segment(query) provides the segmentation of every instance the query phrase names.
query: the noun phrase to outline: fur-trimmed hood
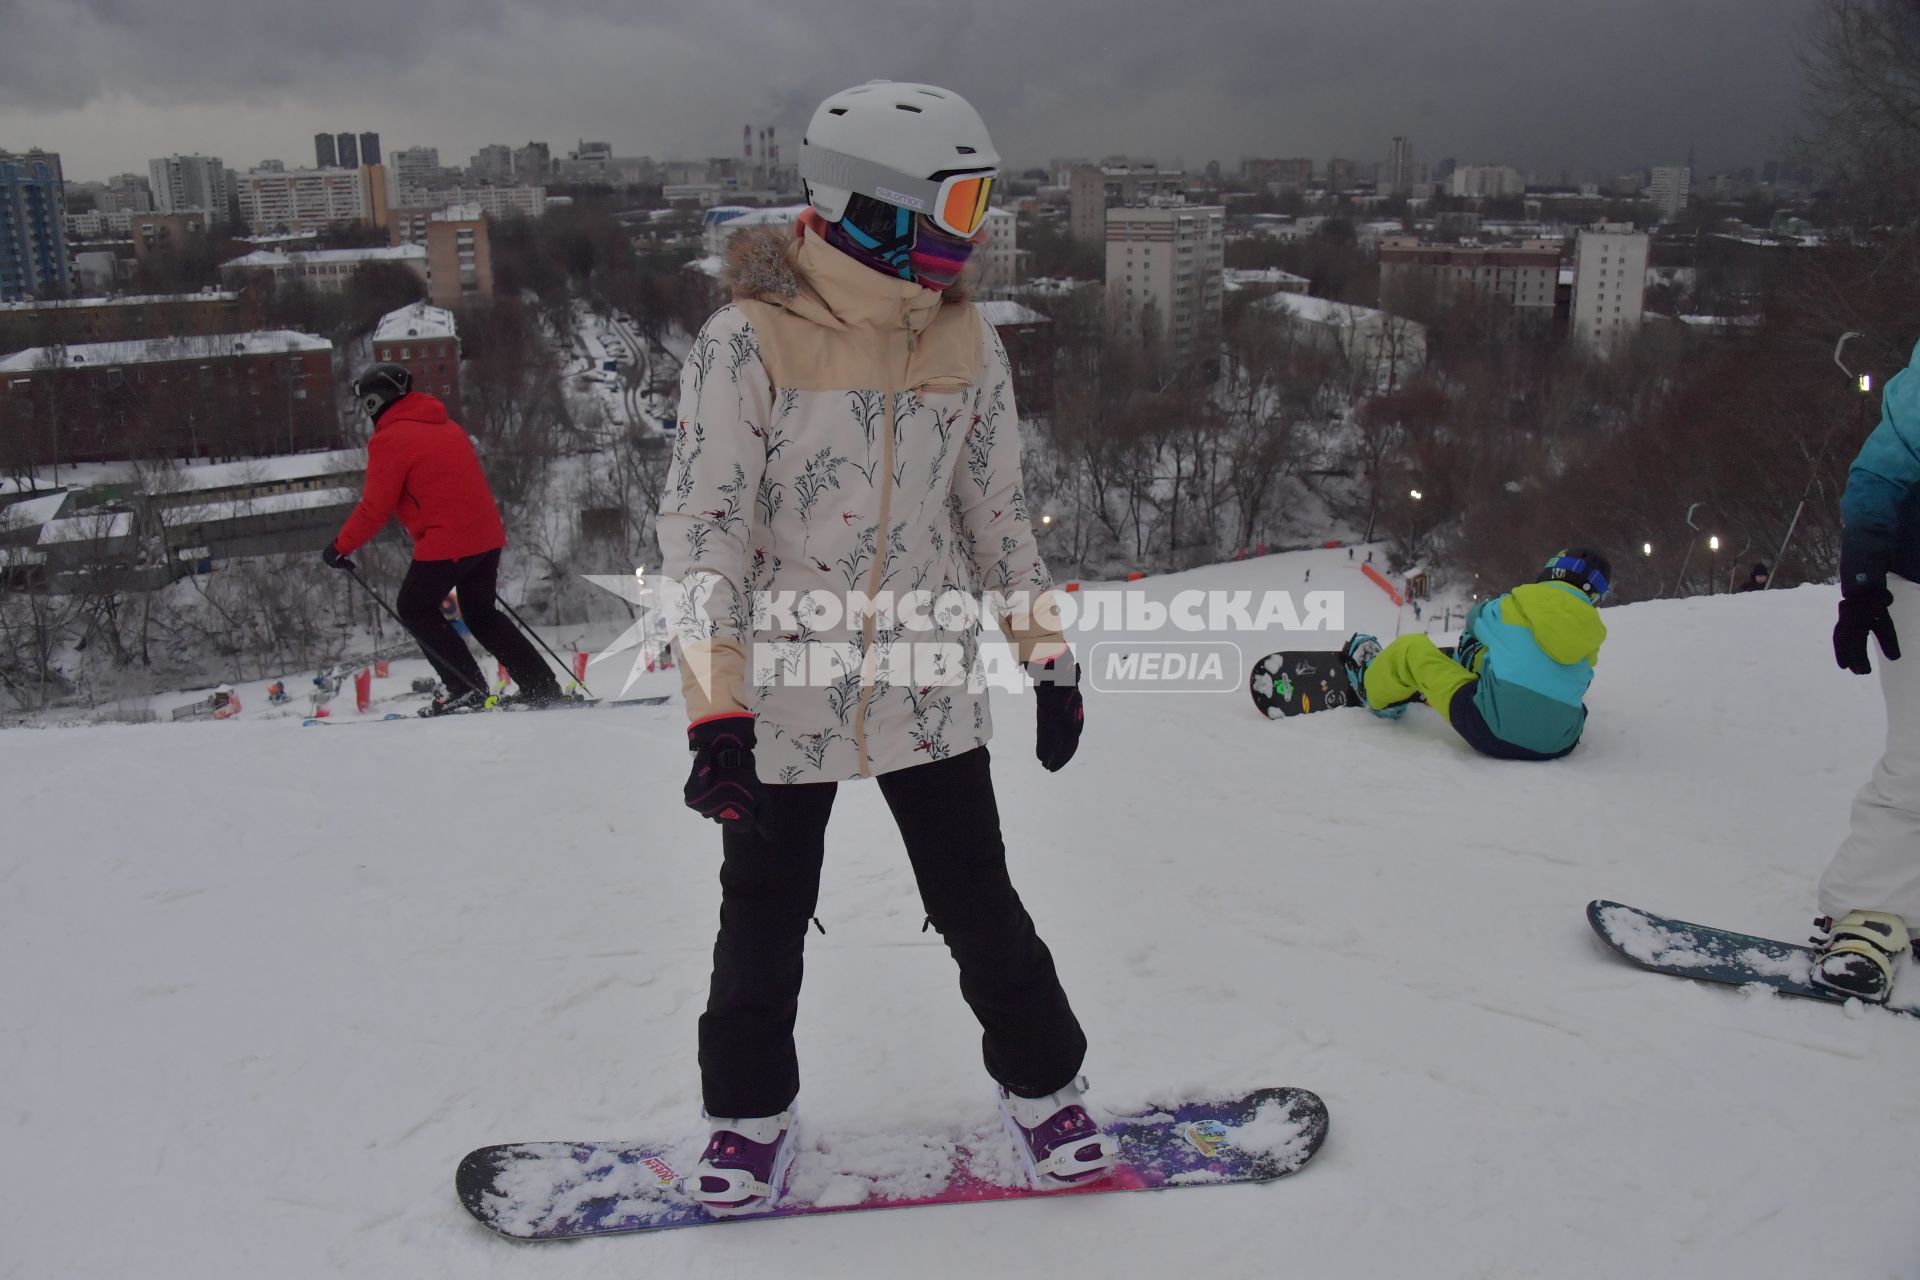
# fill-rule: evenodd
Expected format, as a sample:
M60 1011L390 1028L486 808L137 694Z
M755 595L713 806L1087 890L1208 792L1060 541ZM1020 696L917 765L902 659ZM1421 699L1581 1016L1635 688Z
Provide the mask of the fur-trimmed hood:
M804 217L790 226L764 225L744 229L732 235L725 250L723 279L734 298L756 300L804 313L803 299L810 293L836 315L845 314L825 292L839 292L805 267L805 259L832 264L834 277L858 279L852 272L839 272L840 263L859 267L862 274L872 277L876 292L885 292L904 301L916 292L935 295L938 306L961 305L971 301L972 266L953 287L938 293L892 279L858 263L827 244L817 232L809 231Z

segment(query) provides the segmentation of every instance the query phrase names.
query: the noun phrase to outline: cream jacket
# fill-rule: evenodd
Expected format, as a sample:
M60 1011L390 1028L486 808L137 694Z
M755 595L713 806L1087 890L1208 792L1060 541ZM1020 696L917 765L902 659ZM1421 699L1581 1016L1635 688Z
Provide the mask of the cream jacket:
M1025 598L1028 607L1001 617L1022 663L1063 652L1051 588L1022 493L1020 433L1007 357L995 331L969 302L882 275L828 245L803 221L798 227L736 234L728 259L735 301L715 314L696 338L683 368L675 449L657 526L666 576L679 586L670 604L690 719L745 710L757 715L758 772L769 783L819 782L879 774L983 746L991 734L986 688L978 673L978 616L954 605L989 590ZM809 595L831 602L824 611L780 606Z

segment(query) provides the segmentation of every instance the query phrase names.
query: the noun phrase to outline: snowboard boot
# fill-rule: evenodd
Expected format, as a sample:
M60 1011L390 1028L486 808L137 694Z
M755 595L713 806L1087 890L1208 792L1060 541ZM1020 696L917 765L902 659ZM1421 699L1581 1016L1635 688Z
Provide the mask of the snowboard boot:
M682 1183L682 1191L716 1217L762 1212L777 1207L792 1159L795 1130L793 1109L774 1116L736 1119L708 1117L712 1132L702 1158Z
M1813 985L1870 1003L1885 1003L1892 991L1894 958L1911 945L1908 931L1900 916L1884 912L1855 910L1834 921L1820 947L1810 976Z
M1367 699L1364 681L1366 668L1380 655L1383 647L1377 637L1370 634L1356 632L1341 650L1341 661L1353 689L1363 706L1378 717L1386 719L1400 719L1406 712L1408 704L1404 702L1380 709L1373 708Z
M999 1104L1004 1124L1013 1137L1032 1186L1038 1189L1053 1189L1101 1181L1113 1171L1118 1151L1114 1140L1103 1134L1081 1104L1087 1086L1084 1076L1076 1079L1054 1093L1034 1099L1011 1094L1003 1085L999 1090Z
M456 696L443 694L418 712L421 717L428 718L451 714L461 714L487 709L491 699L474 689Z

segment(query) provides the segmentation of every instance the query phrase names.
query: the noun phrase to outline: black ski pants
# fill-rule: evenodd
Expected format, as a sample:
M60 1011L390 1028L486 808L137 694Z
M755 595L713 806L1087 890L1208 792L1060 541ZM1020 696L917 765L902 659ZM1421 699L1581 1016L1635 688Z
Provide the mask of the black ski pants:
M983 746L943 760L880 775L877 782L902 835L925 910L958 965L960 990L982 1027L986 1072L1016 1095L1043 1096L1068 1084L1079 1072L1087 1042L1057 977L1053 960L1009 879L990 773L989 753ZM799 1093L799 1074L793 1034L802 979L802 951L818 894L826 831L837 783L770 785L768 807L755 831L723 834L722 899L708 1006L699 1023L699 1059L707 1114L731 1118L773 1115L788 1108Z
M557 696L561 691L555 674L521 630L498 609L496 602L497 576L501 551L495 550L455 560L414 560L400 588L395 611L421 645L448 693L454 697L476 689L484 693L490 686L461 637L441 612L441 604L449 592L458 588L461 615L472 635L505 666L521 693L537 696Z

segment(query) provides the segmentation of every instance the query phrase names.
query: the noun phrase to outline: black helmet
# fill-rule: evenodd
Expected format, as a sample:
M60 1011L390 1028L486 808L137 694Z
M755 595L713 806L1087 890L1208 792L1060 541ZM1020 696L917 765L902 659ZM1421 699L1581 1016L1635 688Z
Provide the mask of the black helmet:
M370 418L376 421L393 404L411 391L413 382L411 373L399 364L381 363L366 370L353 384L353 395Z
M1536 580L1541 582L1558 581L1577 587L1591 600L1596 602L1610 592L1611 565L1605 556L1590 547L1572 547L1561 550L1549 559Z

